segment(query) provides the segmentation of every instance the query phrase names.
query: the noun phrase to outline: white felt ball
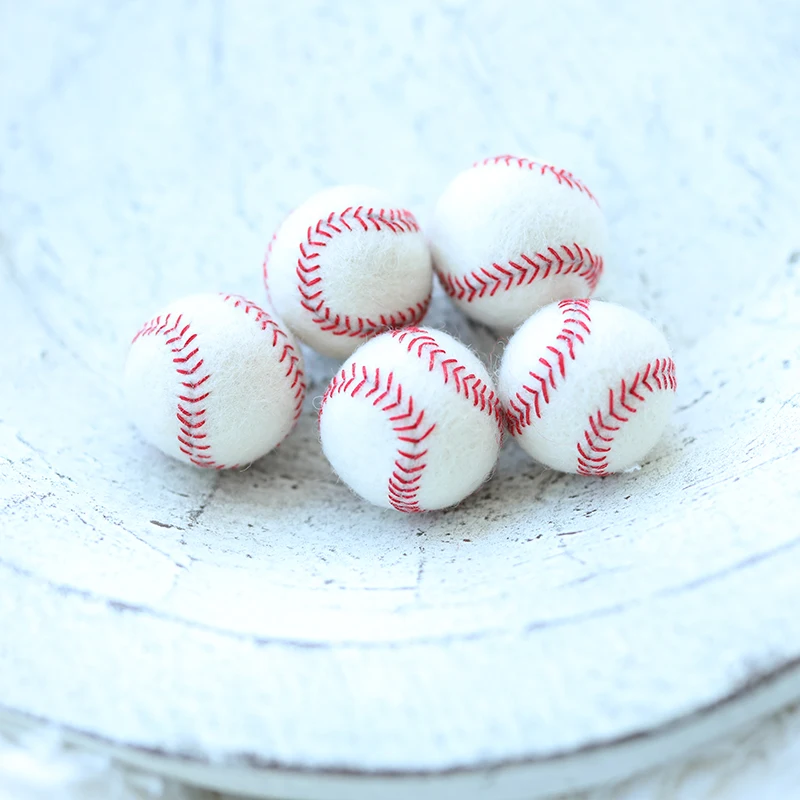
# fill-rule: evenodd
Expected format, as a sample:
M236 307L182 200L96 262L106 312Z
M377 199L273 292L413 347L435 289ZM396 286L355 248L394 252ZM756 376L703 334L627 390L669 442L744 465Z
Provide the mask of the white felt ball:
M249 464L278 445L292 429L301 411L305 390L302 355L293 338L278 318L238 295L202 294L177 300L144 325L133 339L124 372L124 390L129 414L145 439L168 455L200 467L221 469Z
M287 218L273 237L264 262L264 279L268 295L276 310L298 337L319 352L329 356L345 358L367 339L388 329L417 324L424 316L429 306L432 284L432 268L429 248L412 213L398 206L383 192L366 186L342 186L326 190L314 195Z
M465 314L498 330L513 330L541 306L562 298L591 296L600 277L606 248L605 220L593 193L571 173L535 159L502 156L484 160L458 175L447 187L436 205L430 232L434 266L446 293Z
M364 344L344 365L328 386L320 410L320 431L323 450L338 476L355 492L373 504L406 512L436 510L456 504L479 487L488 477L496 462L502 437L503 423L499 401L487 370L470 350L447 334L434 329L414 327L387 332Z
M604 475L637 466L660 437L669 418L676 388L675 367L666 338L648 321L629 309L610 303L583 299L559 301L535 313L512 337L504 353L499 374L499 391L511 433L524 450L538 461L554 469L586 475Z

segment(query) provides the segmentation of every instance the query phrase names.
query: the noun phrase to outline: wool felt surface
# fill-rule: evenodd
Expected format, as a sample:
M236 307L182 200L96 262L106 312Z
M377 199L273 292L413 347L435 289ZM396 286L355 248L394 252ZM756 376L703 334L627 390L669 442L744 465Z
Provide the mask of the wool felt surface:
M556 299L592 295L602 274L607 250L607 229L599 201L587 185L567 170L542 159L511 155L487 158L458 174L439 197L433 215L430 233L435 268L445 290L462 313L501 331L512 331L540 307Z
M377 505L404 511L438 510L456 504L477 489L492 472L500 449L504 421L492 379L478 357L449 334L429 328L412 327L382 334L361 346L336 374L323 397L319 424L323 451L339 477L359 495Z
M799 32L795 4L786 0L647 3L408 1L402 4L195 2L148 4L27 1L0 5L0 112L0 326L6 347L0 348L0 706L33 721L155 773L226 790L302 800L406 799L514 800L595 786L674 759L699 757L705 746L800 698L798 493L798 340ZM492 477L454 509L411 515L366 504L337 479L321 452L316 409L341 361L304 350L309 391L293 435L247 470L200 470L155 453L128 421L120 379L131 337L154 310L178 297L223 289L263 303L263 254L280 220L321 188L352 183L383 187L429 231L437 196L470 163L503 153L537 154L577 175L601 202L611 238L597 297L625 305L662 326L677 364L678 388L670 424L639 470L600 479L543 469L507 437ZM496 367L504 345L493 332L468 320L437 287L424 324L455 336ZM765 737L762 784L794 774L768 756L781 742ZM645 796L670 797L670 786L656 783ZM738 739L729 746L745 759L748 747ZM734 769L707 773L725 784Z
M403 208L386 192L366 186L338 186L318 192L290 214L273 236L264 264L264 278L269 297L277 311L299 338L325 355L346 358L368 337L386 329L419 322L424 316L430 301L432 277L431 259L427 243L412 212Z
M199 467L218 468L244 467L276 447L293 428L306 396L302 354L294 339L277 316L239 296L208 294L177 299L144 325L135 336L127 358L123 380L127 411L146 440L166 454Z
M561 471L601 476L637 466L661 437L670 415L677 387L676 370L666 338L652 323L635 312L618 305L594 300L565 300L543 308L526 321L510 340L504 353L498 376L500 395L516 442L538 462Z

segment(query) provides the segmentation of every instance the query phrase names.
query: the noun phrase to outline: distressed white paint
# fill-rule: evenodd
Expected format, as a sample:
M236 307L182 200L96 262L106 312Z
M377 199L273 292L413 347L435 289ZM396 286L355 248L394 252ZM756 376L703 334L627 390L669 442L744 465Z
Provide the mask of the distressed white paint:
M800 693L798 434L798 263L798 25L791 4L618 4L615 14L589 4L430 4L420 0L390 14L379 4L217 4L5 6L0 27L1 155L0 372L0 706L103 741L198 759L222 763L243 787L324 798L367 786L361 772L431 773L417 788L437 797L450 780L463 797L525 797L637 768L700 740L668 734L670 724L703 738ZM662 321L681 373L677 409L668 435L639 472L600 481L542 471L508 443L493 481L453 512L407 517L365 506L336 481L321 456L312 406L337 364L311 355L308 411L280 450L240 474L203 474L153 455L122 416L119 382L127 340L149 310L189 292L219 289L259 297L261 255L273 228L289 210L325 184L358 182L387 187L426 223L438 192L474 158L509 151L540 153L580 175L602 198L613 242L599 294ZM496 358L499 351L485 330L471 330L439 296L427 323L449 329ZM782 669L783 678L760 694L739 694L742 687ZM625 747L625 736L652 732L644 751ZM717 703L729 717L703 713ZM326 770L352 770L336 780Z

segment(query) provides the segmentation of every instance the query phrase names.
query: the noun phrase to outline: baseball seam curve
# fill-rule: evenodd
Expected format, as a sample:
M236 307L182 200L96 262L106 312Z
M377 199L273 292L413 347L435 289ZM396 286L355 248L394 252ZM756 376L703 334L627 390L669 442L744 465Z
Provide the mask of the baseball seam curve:
M424 459L428 452L424 443L436 427L436 422L429 424L425 419L425 409L418 409L412 395L406 393L392 371L382 378L379 367L373 372L352 362L349 372L345 367L333 378L322 398L320 409L320 421L327 402L333 395L345 393L354 398L362 394L366 398L373 398L373 406L388 414L398 442L394 464L387 486L387 496L391 506L402 512L419 512L427 510L419 506L418 494L427 463ZM499 396L483 381L473 373L466 373L466 367L455 358L447 356L446 352L428 331L414 327L391 331L390 335L410 353L427 364L429 372L441 375L444 385L452 385L457 394L468 400L476 408L494 419L501 437L503 430L503 419Z
M530 256L523 253L515 260L508 261L505 265L495 262L487 267L482 267L461 275L446 271L436 263L436 273L445 292L451 298L469 303L487 297L493 297L500 291L509 291L516 286L527 286L537 280L544 280L554 277L575 274L586 282L588 295L594 292L603 270L603 258L595 254L588 248L574 242L547 248L546 254L538 252Z
M486 166L502 165L539 172L542 176L549 175L555 178L559 185L563 185L571 189L576 190L584 194L599 206L597 199L585 184L568 171L543 162L536 161L531 159L516 157L512 155L505 154L498 156L486 158L473 164L473 168L478 168Z
M372 405L387 415L397 439L396 457L387 487L387 494L390 505L398 511L409 513L423 511L418 502L418 495L423 473L427 465L424 459L428 452L424 444L437 425L426 423L424 409L417 411L413 397L407 393L391 371L382 376L379 366L373 370L352 362L349 372L345 367L331 381L321 401L320 420L327 403L333 395L345 393L354 398L360 395L372 400Z
M404 309L381 315L374 319L366 317L337 313L329 306L325 297L321 260L324 250L335 236L362 231L380 231L387 230L395 234L418 233L420 229L413 214L405 209L378 209L360 206L347 208L340 212L333 212L307 229L306 240L300 242L296 270L302 307L321 330L336 336L367 338L389 329L417 323L424 317L430 303L430 292L424 300ZM266 259L263 270L266 276Z
M178 393L176 405L176 417L179 423L178 446L194 465L205 468L226 469L227 465L216 462L213 457L205 428L207 421L207 406L197 406L203 402L211 395L211 389L206 386L212 374L205 370L197 333L193 332L190 323L183 324L183 313L173 316L171 312L162 317L158 316L146 323L133 338L132 344L144 336L166 336L165 345L170 348L181 388ZM299 418L305 393L304 373L299 366L299 357L285 332L272 317L253 303L240 296L221 294L222 302L232 302L235 308L240 308L246 315L254 312L253 319L266 333L268 327L272 333L272 346L278 348L280 336L284 339L278 363L285 363L287 368L286 377L292 380L291 386L295 393L294 422Z
M646 364L644 368L637 371L629 382L622 378L618 387L609 387L607 408L603 405L590 415L582 439L577 442L577 474L589 476L604 476L609 474L609 459L615 435L636 414L648 397L657 391L675 391L677 387L675 364L671 357L656 359ZM646 390L650 395L642 395L642 390Z
M549 355L540 357L539 362L543 368L528 372L528 383L524 383L509 400L505 410L508 426L512 435L519 435L532 421L532 414L541 419L543 406L550 403L553 392L557 391L556 373L562 380L566 378L567 362L576 360L576 344L583 345L591 332L590 301L586 299L568 300L559 301L558 306L562 314L562 326L553 343L547 345L546 349Z

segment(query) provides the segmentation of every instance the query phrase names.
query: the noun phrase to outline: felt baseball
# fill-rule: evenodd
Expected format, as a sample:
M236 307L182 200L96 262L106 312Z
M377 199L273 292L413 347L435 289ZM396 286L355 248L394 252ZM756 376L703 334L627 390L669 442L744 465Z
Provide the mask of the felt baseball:
M444 508L456 504L479 487L489 477L497 459L503 428L501 407L488 372L476 356L455 338L435 329L414 327L384 333L361 346L332 380L323 397L320 412L320 431L323 450L336 473L352 490L370 503L404 512L417 512Z
M503 156L483 160L457 176L438 199L430 232L434 266L445 292L466 315L498 330L514 330L538 308L558 299L591 296L602 273L606 241L605 221L596 199L586 185L567 171L538 160Z
M505 349L499 373L499 392L512 436L530 456L545 465L565 472L602 476L638 465L659 439L671 413L676 386L675 367L666 338L647 320L630 310L610 303L585 299L559 301L535 313L513 336Z
M313 196L287 218L273 237L264 262L264 279L268 295L277 312L301 340L324 355L345 358L367 339L386 330L416 324L423 318L429 305L432 285L432 268L429 248L412 213L398 206L384 192L366 186L342 186L323 191Z
M166 454L199 467L222 469L246 465L270 451L288 435L300 414L305 392L302 356L294 339L279 319L238 295L202 294L177 300L144 325L133 339L124 373L124 393L130 416L146 440Z

